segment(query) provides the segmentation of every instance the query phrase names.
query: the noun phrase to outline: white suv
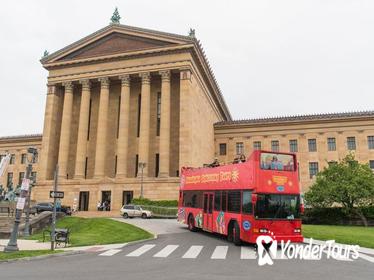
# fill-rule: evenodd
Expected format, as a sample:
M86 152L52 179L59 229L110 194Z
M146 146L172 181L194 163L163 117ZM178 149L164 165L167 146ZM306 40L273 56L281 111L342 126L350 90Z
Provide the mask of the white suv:
M121 208L120 212L121 214L124 218L135 217L140 217L144 219L153 217L152 216L152 212L147 210L143 210L140 206L134 205L125 205Z

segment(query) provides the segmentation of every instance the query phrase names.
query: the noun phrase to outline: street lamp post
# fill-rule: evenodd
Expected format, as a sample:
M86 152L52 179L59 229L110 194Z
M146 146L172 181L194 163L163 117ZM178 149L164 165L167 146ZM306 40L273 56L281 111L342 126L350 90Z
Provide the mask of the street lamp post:
M142 200L143 196L143 176L144 178L143 173L143 171L146 166L146 163L144 162L139 162L139 164L138 165L141 170L141 186L140 197Z
M35 178L31 178L32 180L32 182L30 182L30 185L27 197L26 196L25 221L25 226L23 235L27 238L30 234L30 212L31 194L32 188L35 182ZM28 152L32 154L32 157L30 161L28 157L27 159L28 163L28 167L26 167L30 169L30 176L32 173L32 165L34 162L37 155L37 149L33 148L29 148L28 151Z
M11 252L18 251L19 249L17 243L18 232L25 201L27 198L30 186L27 182L26 186L22 185L20 195L17 201L17 203L15 215L15 219L13 229L11 234L10 239L7 245L4 249L4 252ZM28 167L26 168L26 172L25 179L29 181L32 170L32 163L29 163ZM28 153L30 153L34 155L36 155L36 149L34 148L28 148Z

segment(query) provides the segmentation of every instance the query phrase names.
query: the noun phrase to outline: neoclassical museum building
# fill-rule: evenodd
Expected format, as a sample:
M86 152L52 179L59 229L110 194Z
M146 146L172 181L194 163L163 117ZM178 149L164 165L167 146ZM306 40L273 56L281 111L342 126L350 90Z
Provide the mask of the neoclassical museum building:
M200 167L217 159L222 163L232 162L237 155L243 154L247 156L255 149L290 152L294 152L298 155L302 191L307 190L316 173L332 161L336 161L352 151L360 162L367 162L374 169L374 111L295 116L260 119L233 120L200 43L195 37L193 30L186 36L123 25L114 20L111 24L41 59L41 64L48 72L43 134L4 137L0 138L0 156L8 152L12 155L10 164L0 182L4 186L10 183L18 185L26 169L26 150L31 146L39 149L39 156L33 167L37 183L32 193L32 198L38 201L48 201L53 182L55 167L59 166L59 189L65 192L64 205L76 205L81 210L95 210L98 201L111 200L112 210L118 210L121 206L140 194L142 180L144 197L151 199L178 199L179 171L184 166Z

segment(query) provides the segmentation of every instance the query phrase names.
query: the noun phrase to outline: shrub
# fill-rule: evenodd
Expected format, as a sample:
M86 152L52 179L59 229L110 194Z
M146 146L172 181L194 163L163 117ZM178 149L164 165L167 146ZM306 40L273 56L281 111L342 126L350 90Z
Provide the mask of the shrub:
M177 207L178 205L178 201L176 200L158 200L158 201L146 199L146 198L141 199L139 198L134 198L131 203L133 204L140 205L161 206L159 207Z

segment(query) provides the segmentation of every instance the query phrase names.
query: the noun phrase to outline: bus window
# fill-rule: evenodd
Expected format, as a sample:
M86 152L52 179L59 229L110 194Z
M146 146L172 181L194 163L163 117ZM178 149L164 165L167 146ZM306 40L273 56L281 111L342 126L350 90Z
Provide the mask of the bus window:
M216 211L220 211L221 209L221 193L220 191L216 191L215 193L214 200L214 210Z
M269 153L261 153L260 160L260 165L261 169L269 170L290 171L295 171L295 169L294 156L292 155L287 154Z
M204 194L204 213L207 213L208 203L208 195L206 194Z
M240 191L229 191L228 194L228 206L227 208L228 212L236 213L240 213L240 209L241 193Z
M224 191L222 193L222 205L221 209L224 213L226 211L227 193L228 192Z
M252 192L250 191L243 191L242 200L242 213L248 214L252 214Z

